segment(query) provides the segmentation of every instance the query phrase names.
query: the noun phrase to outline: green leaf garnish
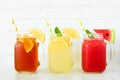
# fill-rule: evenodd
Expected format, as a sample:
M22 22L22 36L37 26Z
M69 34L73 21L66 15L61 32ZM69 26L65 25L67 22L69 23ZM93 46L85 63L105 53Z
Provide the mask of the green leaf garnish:
M87 29L84 31L88 34L91 34L91 32Z
M88 38L94 38L94 36L92 32L90 32L87 28L85 31Z
M58 36L62 36L62 34L59 28L57 27L55 27L55 34Z
M85 32L88 38L94 38L94 36L92 32L90 32L87 28L86 30L84 26L83 28L83 24L81 20L79 19L81 18L78 18L79 24L82 29L83 32Z
M94 35L92 34L87 34L88 38L94 38Z

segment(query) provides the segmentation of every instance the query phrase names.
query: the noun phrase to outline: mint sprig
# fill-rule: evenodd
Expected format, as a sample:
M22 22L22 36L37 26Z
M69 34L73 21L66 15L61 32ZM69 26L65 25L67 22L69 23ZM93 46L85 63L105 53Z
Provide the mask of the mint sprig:
M88 34L93 34L87 29L84 31Z
M81 20L79 19L81 18L78 18L79 24L82 29L83 33L84 31L85 33L86 34L88 38L94 38L94 36L92 32L90 32L87 28L86 30L84 26L83 28L83 24Z
M57 27L55 27L55 34L58 36L62 36L62 34L59 28Z
M94 36L92 32L90 32L87 28L85 31L88 38L94 38Z

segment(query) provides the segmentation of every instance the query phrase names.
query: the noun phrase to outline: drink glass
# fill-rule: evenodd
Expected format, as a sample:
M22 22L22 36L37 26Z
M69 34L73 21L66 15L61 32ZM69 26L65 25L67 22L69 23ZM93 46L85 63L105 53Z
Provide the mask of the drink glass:
M24 34L18 34L20 35L16 38L16 42L14 46L14 66L16 71L19 72L36 72L37 69L40 64L39 60L38 59L38 50L39 44L36 39L36 38L32 36L26 37L28 36L20 37ZM33 44L33 48L28 52L27 53L24 47L25 43L24 45L23 40L31 40ZM29 46L31 46L30 44Z
M103 72L106 68L106 43L104 41L103 37L98 34L94 34L94 38L84 38L82 45L82 67L83 71L88 72Z
M48 58L49 62L49 70L53 72L60 73L66 72L70 72L71 68L73 64L72 62L72 58L71 43L69 37L65 36L52 36L49 43L48 48L48 56L49 60Z

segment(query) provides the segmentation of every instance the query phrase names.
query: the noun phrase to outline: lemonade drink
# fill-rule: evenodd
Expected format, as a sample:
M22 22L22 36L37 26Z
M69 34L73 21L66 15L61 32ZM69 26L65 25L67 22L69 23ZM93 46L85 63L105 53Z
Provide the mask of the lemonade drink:
M106 66L106 43L105 43L103 38L97 38L93 37L95 38L85 38L82 44L82 67L85 72L103 72L105 70Z
M15 67L16 71L21 72L35 72L37 68L40 64L38 60L38 43L36 42L36 38L30 37L24 37L22 38L17 38L17 40L14 47L14 57L15 61L14 59L15 65ZM26 46L25 48L25 44L30 43L30 40L32 42L30 46L29 44L28 47L29 47L28 50ZM31 46L31 49L30 47Z
M71 70L72 64L72 58L71 47L71 43L69 37L65 36L54 36L52 37L51 38L48 46L48 50L49 64L49 69L53 72L69 72Z

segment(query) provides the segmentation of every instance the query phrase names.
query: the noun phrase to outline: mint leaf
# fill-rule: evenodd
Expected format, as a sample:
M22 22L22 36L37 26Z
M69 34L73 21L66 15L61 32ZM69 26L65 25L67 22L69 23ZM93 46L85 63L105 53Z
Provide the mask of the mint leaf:
M94 36L92 32L90 32L87 28L85 31L87 35L88 38L94 38Z
M88 34L91 34L91 32L87 29L84 31Z
M55 27L55 34L58 36L62 36L62 34L59 28L57 27Z
M89 38L94 38L94 36L91 32L91 34L87 34Z
M81 22L80 18L78 18L79 24L82 29L83 32L85 32L88 38L94 38L94 36L92 32L90 32L87 28L86 30L84 26L83 28L82 20Z

